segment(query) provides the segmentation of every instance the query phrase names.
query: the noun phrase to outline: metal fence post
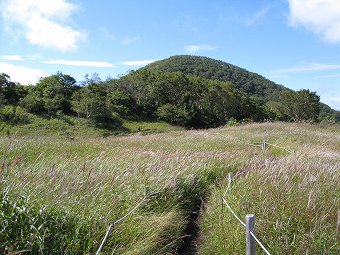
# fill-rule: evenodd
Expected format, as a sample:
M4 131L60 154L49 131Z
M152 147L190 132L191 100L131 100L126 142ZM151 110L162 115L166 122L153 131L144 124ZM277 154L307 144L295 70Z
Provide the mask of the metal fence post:
M252 214L247 214L246 217L246 255L255 255L255 240L250 233L250 230L254 235L255 233L255 216Z

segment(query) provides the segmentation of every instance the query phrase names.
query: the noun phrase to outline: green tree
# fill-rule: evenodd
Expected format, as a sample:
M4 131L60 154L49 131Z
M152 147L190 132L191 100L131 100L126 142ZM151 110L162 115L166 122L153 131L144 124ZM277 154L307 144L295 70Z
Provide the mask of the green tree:
M15 86L15 83L10 81L10 76L4 73L1 73L0 76L0 106L3 106L7 100L6 99L5 92L7 89Z
M44 103L42 95L40 90L37 90L36 87L31 86L28 90L28 94L23 98L21 99L20 104L20 105L28 111L32 113L39 113L43 111L44 111Z
M320 97L314 92L304 89L296 92L286 90L281 93L281 101L283 106L283 110L285 114L289 116L293 120L311 120L316 121L318 117L320 110Z
M106 104L107 108L114 112L118 113L119 115L124 116L131 114L132 107L133 109L134 107L134 103L132 98L131 97L124 89L118 87L113 90L107 94L106 99Z
M82 88L78 91L75 92L72 96L71 102L71 106L72 110L78 114L78 117L82 116L99 122L105 122L111 119L111 113L106 106L106 95L100 86L96 85L86 87Z
M35 86L30 88L28 94L22 101L22 105L30 111L37 113L45 109L49 114L54 113L59 110L61 110L64 112L70 112L71 108L70 100L73 93L78 88L74 85L76 84L76 80L72 77L68 75L58 72L57 74L46 77L40 80Z

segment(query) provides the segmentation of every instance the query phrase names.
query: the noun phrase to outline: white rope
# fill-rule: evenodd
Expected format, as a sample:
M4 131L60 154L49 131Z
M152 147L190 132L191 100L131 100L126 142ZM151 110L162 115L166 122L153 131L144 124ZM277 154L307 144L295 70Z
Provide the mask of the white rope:
M140 202L140 203L136 205L133 209L124 216L118 220L111 224L115 225L122 221L123 220L131 214L139 207L140 207L142 203L146 200L147 197L144 197Z
M227 189L222 198L223 201L226 206L237 220L245 227L246 227L246 225L236 214L231 208L227 202L225 198L226 195L230 189L231 185L232 178L229 178L228 186ZM266 253L268 255L272 255L269 252L259 240L251 230L250 233L251 235L254 239ZM235 179L235 176L234 177Z
M234 140L238 140L237 141L246 145L248 145L256 147L262 147L264 143L265 144L275 147L279 148L286 151L291 154L293 154L295 153L283 147L266 142L262 143L263 142L257 142L251 143L243 141L242 140L235 137L233 137ZM230 139L230 137L224 135L219 133L211 133L217 135L218 135L222 137L227 138L229 141Z
M245 227L246 227L246 225L235 213L231 208L226 201L224 197L222 197L222 199L225 204L230 211L239 222Z
M261 145L258 145L256 144L243 141L240 139L236 137L229 137L219 133L211 133L217 135L218 135L227 139L227 140L231 140L236 141L240 143L244 143L243 144L257 147L261 147Z
M101 250L103 247L113 227L117 224L122 221L127 217L133 213L133 212L139 208L146 199L148 197L144 197L137 205L124 216L116 221L110 224L102 241L101 244L96 253L96 255L99 255Z
M266 254L271 255L269 252L264 246L258 239L252 231L249 232L251 235L260 246L266 253Z
M265 144L275 147L279 148L288 152L292 154L293 154L295 153L283 147L276 145L266 142L265 143Z
M104 245L104 244L110 233L112 228L114 225L112 222L109 226L109 228L108 228L106 233L103 239L99 248L96 253L96 255L99 255L101 250Z
M225 197L229 190L231 185L232 178L229 178L228 186L223 196L224 197Z

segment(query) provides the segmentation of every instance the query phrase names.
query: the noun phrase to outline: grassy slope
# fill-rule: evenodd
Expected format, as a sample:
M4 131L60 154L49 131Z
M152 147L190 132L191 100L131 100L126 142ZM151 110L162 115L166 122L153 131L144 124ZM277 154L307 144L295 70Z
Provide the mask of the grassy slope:
M8 232L0 232L1 241L11 250L33 249L36 254L49 253L93 254L105 232L108 223L122 216L143 198L146 190L158 193L150 198L140 209L115 228L105 248L107 253L124 254L171 254L181 239L186 220L193 205L203 196L208 200L201 219L202 229L201 254L239 254L243 249L243 231L224 209L222 216L221 199L225 186L224 179L228 172L240 169L251 170L249 174L236 181L230 201L240 215L251 212L258 216L258 231L261 239L272 248L281 249L279 253L301 254L301 248L306 247L315 254L322 254L326 248L331 255L335 244L335 217L339 203L339 174L340 134L339 127L320 128L316 126L301 124L266 123L199 131L180 131L143 136L137 135L122 137L65 139L65 137L0 137L3 154L2 185L6 193L6 201L24 201L2 207L14 210L16 218L2 216ZM270 149L265 158L257 147L249 146L247 142L257 142L265 140L296 151L293 157L279 149ZM14 224L16 229L26 229L23 235L10 239L9 234L14 231ZM249 193L253 196L255 203L241 197ZM311 192L309 207L305 204ZM18 199L19 194L25 198Z
M0 121L0 134L5 135L9 133L14 135L14 133L18 136L33 136L37 135L50 136L60 136L68 138L83 137L104 137L112 135L135 133L140 129L142 134L167 132L177 130L182 130L182 127L174 126L163 121L145 120L137 120L125 119L118 117L106 126L96 126L88 120L83 118L78 118L62 114L54 117L45 117L32 114L28 114L29 118L29 123L18 125L11 125L8 123Z

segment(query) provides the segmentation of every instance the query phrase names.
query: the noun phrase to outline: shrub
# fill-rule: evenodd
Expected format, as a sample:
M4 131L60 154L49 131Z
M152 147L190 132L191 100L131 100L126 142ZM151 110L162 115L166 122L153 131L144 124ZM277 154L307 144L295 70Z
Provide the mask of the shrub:
M11 124L26 124L30 122L29 114L26 110L19 106L4 106L0 111L0 119Z

